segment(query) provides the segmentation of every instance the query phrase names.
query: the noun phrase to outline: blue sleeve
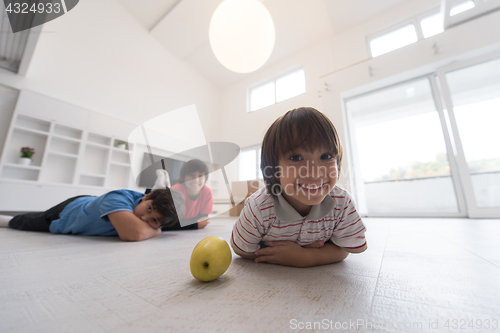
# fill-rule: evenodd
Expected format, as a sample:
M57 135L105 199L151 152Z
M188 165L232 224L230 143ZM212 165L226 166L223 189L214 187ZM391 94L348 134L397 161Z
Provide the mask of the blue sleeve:
M104 219L108 220L107 215L115 212L122 211L128 211L133 213L134 209L137 204L139 199L144 195L132 191L122 190L118 190L116 191L112 191L104 195L99 206L99 216Z

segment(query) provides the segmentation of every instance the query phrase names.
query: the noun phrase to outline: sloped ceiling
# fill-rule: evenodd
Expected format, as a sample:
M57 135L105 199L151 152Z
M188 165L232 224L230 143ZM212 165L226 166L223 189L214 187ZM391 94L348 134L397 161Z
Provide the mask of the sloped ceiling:
M232 72L223 67L216 59L211 50L208 38L208 30L212 13L223 0L116 0L122 4L153 37L179 59L187 62L202 75L220 89L224 88L241 80L248 74L240 74ZM265 66L275 63L309 46L317 43L335 34L345 31L408 0L261 0L273 17L276 31L276 43L272 54Z

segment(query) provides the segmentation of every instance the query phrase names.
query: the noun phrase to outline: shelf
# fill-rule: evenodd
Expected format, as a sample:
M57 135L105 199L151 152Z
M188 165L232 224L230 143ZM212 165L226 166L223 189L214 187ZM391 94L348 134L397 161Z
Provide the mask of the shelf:
M114 137L113 143L113 147L118 150L121 151L127 151L132 150L132 144L128 143L128 141L126 140L122 140L115 138ZM118 148L117 146L122 144L126 144L125 145L126 148Z
M93 147L103 149L109 149L111 148L107 145L103 145L103 144L87 142L86 145L88 147Z
M106 175L102 174L96 174L86 173L82 173L81 176L88 177L96 178L100 178L105 179L106 177Z
M54 135L60 137L62 137L74 140L81 140L82 138L83 131L81 130L66 126L58 124L55 124L54 131Z
M49 151L49 155L59 156L71 158L77 159L78 157L78 155L77 154L73 154L61 152L53 151Z
M92 145L86 145L84 155L81 161L81 174L105 174L106 172L108 162L109 148L99 147Z
M48 137L48 133L30 129L25 128L21 127L15 127L14 129L14 133L18 133L20 135L30 136L35 137L42 138L46 139Z
M113 147L113 151L117 153L126 154L128 155L129 154L129 150L125 149L117 148L118 147Z
M55 134L54 135L53 133L52 138L56 138L69 141L81 143L82 141L81 139L77 139L64 136Z
M39 168L35 168L26 166L22 168L18 165L11 165L5 164L2 169L1 178L16 180L33 181L37 181L39 176L40 171Z
M130 167L132 166L128 163L112 162L109 164L112 165L124 167Z
M40 133L22 129L14 128L11 134L8 147L6 147L6 152L3 156L5 157L3 162L7 163L16 164L20 156L20 149L23 147L30 147L35 149L35 153L32 158L33 162L32 163L33 166L40 166L42 161L43 156L48 137L48 133Z
M13 163L5 163L4 166L19 168L24 169L36 170L40 170L41 168L40 166L28 165L24 165Z
M25 127L19 126L15 126L14 129L16 131L22 131L28 133L30 133L42 136L47 136L50 134L47 132L38 130Z
M52 183L68 184L72 184L74 181L74 176L76 168L76 164L77 160L74 156L67 156L60 154L49 154L45 162L40 178L41 181Z
M110 169L107 181L108 181L107 186L114 189L120 189L127 188L128 186L130 175L131 170L129 165L122 165L113 163L110 165Z
M105 176L97 175L82 174L81 176L80 174L80 179L79 183L80 185L91 186L98 186L103 187L104 185L105 180Z
M27 116L20 114L18 114L16 118L15 125L16 127L23 128L37 132L44 133L48 133L50 129L51 122Z
M88 139L87 137L88 144L95 144L103 146L109 147L111 143L111 137L108 137L101 135L89 132L88 135Z
M58 137L52 137L49 148L51 152L58 152L67 154L72 155L78 155L80 146L80 142L69 139Z
M121 151L112 150L111 163L128 164L129 166L130 162L130 157L127 150L125 154Z

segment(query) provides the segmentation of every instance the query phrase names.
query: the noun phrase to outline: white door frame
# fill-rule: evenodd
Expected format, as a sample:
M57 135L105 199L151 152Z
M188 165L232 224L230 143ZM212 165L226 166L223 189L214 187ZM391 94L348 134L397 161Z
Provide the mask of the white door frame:
M449 122L447 121L440 92L438 86L436 75L429 75L428 77L436 107L439 116L447 152L451 176L456 193L455 192L459 211L459 216L463 217L467 217L467 210L464 187L461 181L459 163L457 160L456 148L453 143L450 131L448 127Z
M363 210L364 195L363 182L360 176L359 165L359 161L357 157L357 149L356 140L351 128L352 121L351 116L347 110L346 104L350 99L390 88L399 85L415 81L427 79L431 90L432 97L433 97L443 133L450 166L450 174L455 190L458 212L454 213L419 213L418 217L467 217L466 200L464 199L463 188L461 184L453 149L453 144L450 137L440 96L435 77L435 71L426 74L399 81L354 95L350 95L343 98L342 105L344 120L344 127L346 132L347 146L351 147L348 151L349 161L349 170L352 170L349 176L351 184L354 186L355 190L356 201L362 210L364 216L375 217L413 217L417 216L416 212L406 213L393 213L389 212L383 213L364 213Z
M448 85L446 79L446 74L453 71L469 67L500 58L500 51L495 53L475 58L470 60L458 62L452 64L438 69L436 71L444 101L444 105L446 109L456 150L456 160L458 164L460 180L463 187L463 191L467 204L467 210L469 218L500 218L500 208L486 208L478 207L474 194L472 183L463 148L460 138L459 132L455 116L453 110L453 105Z

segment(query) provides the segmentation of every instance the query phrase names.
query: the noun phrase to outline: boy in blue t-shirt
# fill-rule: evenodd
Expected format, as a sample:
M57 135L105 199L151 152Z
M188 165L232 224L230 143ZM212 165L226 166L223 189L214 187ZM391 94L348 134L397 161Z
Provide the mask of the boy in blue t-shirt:
M92 196L80 196L71 198L55 206L44 212L21 214L12 218L4 216L0 216L5 222L8 218L8 226L17 230L46 231L53 233L68 234L110 236L119 236L122 241L141 241L157 235L161 233L161 227L175 225L182 216L183 208L183 197L178 191L167 189L156 190L145 195L141 193L129 190L115 190L98 197Z

